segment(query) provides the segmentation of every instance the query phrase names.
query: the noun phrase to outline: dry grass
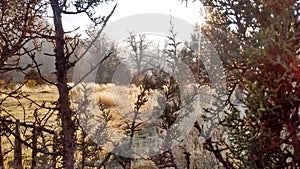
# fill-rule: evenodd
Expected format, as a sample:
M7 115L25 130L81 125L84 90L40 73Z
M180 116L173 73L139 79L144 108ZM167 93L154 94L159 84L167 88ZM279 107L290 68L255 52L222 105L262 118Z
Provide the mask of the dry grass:
M80 101L83 100L83 97L88 97L90 102L88 103L98 105L103 104L107 110L109 110L112 116L113 116L113 120L109 121L109 125L112 127L123 128L119 126L123 126L126 124L125 121L132 120L134 113L136 109L136 104L138 100L138 97L141 93L141 88L134 85L128 87L124 86L117 86L114 84L99 85L95 84L90 84L86 87L75 87L71 93L73 102L76 103L75 110L80 108ZM150 117L152 114L155 108L160 107L159 102L158 104L159 97L164 97L161 91L155 90L151 90L148 92L146 92L145 98L147 99L146 103L145 103L140 107L139 112L143 117ZM96 105L92 112L90 109L90 113L97 114L101 114L101 113ZM138 119L137 121L141 122L141 121L146 119Z
M35 121L34 114L37 113L39 120L46 116L50 116L48 109L42 108L42 109L37 105L43 105L47 107L52 107L56 106L53 103L58 99L58 93L56 87L47 85L39 86L33 88L25 86L20 87L19 85L16 85L14 89L11 89L11 91L20 88L19 92L12 95L19 98L10 97L5 94L0 94L0 101L2 102L1 107L2 111L1 112L1 116L8 116L15 117L11 120L18 119L22 122L31 123L31 124ZM14 142L14 138L11 134L9 137L1 136L2 143L2 151L5 152L12 150L12 144L10 144ZM23 167L30 167L31 163L31 149L27 148L23 145ZM11 151L5 155L5 164L6 168L11 168L13 164L13 151ZM25 133L25 128L21 127L21 132L25 134L24 136L22 133L22 138L25 139L26 135L30 136L32 129L27 129ZM55 119L51 117L47 122L46 126L50 129L54 129L53 127ZM41 121L43 125L44 121ZM6 92L9 93L8 89Z
M71 91L70 94L73 101L79 100L85 94L92 94L93 104L98 104L103 103L110 111L113 116L113 120L108 123L108 125L119 130L123 129L126 121L131 118L126 119L126 117L132 117L134 111L135 103L139 94L141 93L140 88L133 85L128 88L121 86L117 86L114 84L101 85L93 84L88 84L86 90L82 90L82 88L78 87ZM34 112L38 107L32 104L29 100L25 98L18 100L12 98L8 98L2 103L1 107L5 109L8 113L13 115L18 118L22 121L33 121L33 116ZM23 86L20 91L24 94L28 94L28 98L34 100L36 103L41 104L45 103L46 106L54 106L52 103L56 101L58 97L58 93L55 86L46 86L39 86L35 88L31 88ZM146 113L152 113L153 107L158 106L157 100L158 97L162 97L161 91L155 90L151 90L146 96L149 100L146 104L141 107L141 113L145 113L145 116L150 115ZM151 162L145 161L144 162L135 164L135 169L142 168L156 168ZM6 158L5 165L9 168L11 167L13 158L13 152L11 152L5 156ZM23 152L24 158L24 163L27 163L29 168L28 160L30 162L30 156L31 150L24 148ZM11 145L7 139L2 139L2 143L4 150L12 149ZM44 116L48 111L42 108L39 112L40 117ZM53 121L56 119L54 118L48 122L50 126L51 123L56 124ZM1 94L0 100L3 100L6 96ZM100 113L98 106L97 109L94 113ZM124 103L126 99L130 105ZM189 89L193 89L194 87L190 85ZM190 139L191 141L195 140ZM112 97L112 93L114 94Z
M43 85L44 86L40 86L33 88L31 88L24 86L21 87L18 94L21 94L19 99L17 99L4 94L0 95L0 100L3 101L1 105L2 108L5 109L6 113L10 114L14 116L22 121L27 121L29 117L29 119L31 119L33 115L35 110L39 108L36 104L41 105L43 104L48 107L54 107L53 103L57 100L58 96L58 94L57 90L55 86ZM41 116L49 110L43 109L42 108L40 112L39 112ZM17 89L20 86L16 86ZM13 95L17 96L17 93Z

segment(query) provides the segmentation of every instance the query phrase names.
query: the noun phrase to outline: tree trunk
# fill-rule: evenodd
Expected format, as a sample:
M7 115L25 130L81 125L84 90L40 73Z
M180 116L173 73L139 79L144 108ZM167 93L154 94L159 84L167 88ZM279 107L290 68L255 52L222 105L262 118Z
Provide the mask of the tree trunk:
M2 149L2 139L1 138L3 137L0 136L0 168L3 169L4 169L4 159ZM0 124L0 134L2 134L2 128Z
M32 135L33 133L32 144L32 157L31 161L32 159L31 165L31 169L35 169L36 167L37 162L36 164L37 150L37 129L35 121L33 124L33 128Z
M14 154L14 169L23 169L22 164L22 151L20 137L20 133L19 129L20 127L20 123L19 119L16 120L15 137Z
M68 94L69 90L67 83L67 69L68 71L67 64L68 60L65 56L64 48L65 44L64 33L61 17L62 17L62 13L59 4L58 0L51 0L51 5L53 12L54 17L55 35L55 57L56 61L55 66L56 66L57 86L59 93L58 103L58 107L59 114L62 124L62 132L64 136L63 141L63 156L64 168L69 169L73 169L74 167L75 137L74 138L75 129L75 125L72 119L73 115L73 112L70 107L70 99Z
M52 146L53 152L57 152L58 150L58 140L57 142L58 138L58 137L56 133L54 133L53 140L53 148ZM51 164L52 168L56 168L57 160L57 156L58 155L54 154L52 156L52 163Z

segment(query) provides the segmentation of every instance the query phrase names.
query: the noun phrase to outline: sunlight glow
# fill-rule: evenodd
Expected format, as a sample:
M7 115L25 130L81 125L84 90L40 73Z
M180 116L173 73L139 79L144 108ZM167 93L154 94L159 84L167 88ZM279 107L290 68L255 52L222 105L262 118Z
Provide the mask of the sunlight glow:
M202 10L201 9L200 14L197 19L196 24L200 26L200 27L205 25L206 23L206 19L204 10Z
M149 13L156 13L170 15L177 17L186 21L193 25L198 22L205 23L203 18L199 20L199 14L203 13L203 7L202 3L197 1L192 3L188 3L187 6L180 1L172 0L150 0L152 1L146 0L116 0L112 3L103 4L95 9L96 15L100 15L104 16L110 13L111 10L116 3L118 3L115 13L112 16L108 24L113 22L124 17L138 14ZM76 32L81 34L85 37L85 30L91 23L87 16L84 13L79 15L63 15L63 19L64 27L65 31L70 31L80 27ZM52 18L47 18L50 24L52 24ZM52 11L50 9L49 14L52 15Z

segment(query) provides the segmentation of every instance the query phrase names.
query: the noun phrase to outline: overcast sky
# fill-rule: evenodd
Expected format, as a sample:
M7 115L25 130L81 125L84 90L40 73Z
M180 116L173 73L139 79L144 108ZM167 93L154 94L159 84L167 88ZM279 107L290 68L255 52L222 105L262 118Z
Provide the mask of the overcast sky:
M115 0L115 2L111 2L107 4L104 4L95 10L99 14L104 15L108 15L112 9L116 2L118 5L115 12L108 23L111 23L125 17L138 14L149 13L153 13L171 15L178 18L183 19L188 22L194 25L200 19L200 15L201 3L197 1L193 3L191 2L187 4L183 3L179 0ZM63 16L64 27L65 31L70 31L80 26L79 33L84 34L84 31L91 22L89 20L86 15L71 15L67 16Z

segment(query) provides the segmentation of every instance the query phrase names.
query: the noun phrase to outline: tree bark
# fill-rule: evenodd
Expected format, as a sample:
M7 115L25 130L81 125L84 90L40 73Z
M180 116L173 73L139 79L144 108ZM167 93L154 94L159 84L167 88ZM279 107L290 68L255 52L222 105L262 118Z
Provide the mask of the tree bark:
M57 152L58 150L58 137L56 133L54 133L53 140L53 148L52 146L53 152ZM56 168L57 159L57 155L52 155L52 163L51 164L52 168Z
M32 142L32 157L31 161L32 159L31 165L31 169L35 169L36 167L37 162L36 164L37 150L37 129L35 121L33 124L33 128L32 135L33 135Z
M4 169L4 159L2 149L2 138L0 135L0 168L3 169ZM0 134L2 134L2 128L0 124Z
M63 160L65 169L73 169L74 167L75 138L74 136L75 130L75 125L72 119L73 115L73 112L70 107L69 88L67 84L67 69L68 71L67 63L68 61L65 55L64 46L65 46L64 31L61 18L62 18L62 12L58 0L51 0L51 5L53 12L54 17L55 35L55 55L56 63L55 63L57 82L57 87L59 92L58 105L58 109L60 118L62 123L63 143Z
M20 132L19 127L20 129L20 123L19 119L16 120L15 137L14 154L14 169L23 169L22 164L22 151L20 137Z

